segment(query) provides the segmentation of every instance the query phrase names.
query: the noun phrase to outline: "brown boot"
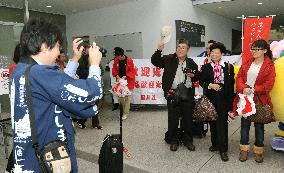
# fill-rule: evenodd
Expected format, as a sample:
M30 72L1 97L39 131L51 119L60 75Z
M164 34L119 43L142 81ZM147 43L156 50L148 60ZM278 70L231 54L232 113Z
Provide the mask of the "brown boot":
M263 147L260 147L254 146L255 160L257 163L262 163L264 159L263 156L263 151L264 151Z
M248 154L250 146L248 145L241 145L240 143L240 151L239 160L242 162L246 161L248 158Z

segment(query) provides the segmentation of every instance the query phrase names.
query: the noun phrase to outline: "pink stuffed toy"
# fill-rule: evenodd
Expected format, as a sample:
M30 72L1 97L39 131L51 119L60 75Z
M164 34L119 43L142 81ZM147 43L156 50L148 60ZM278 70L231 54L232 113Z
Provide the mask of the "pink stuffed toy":
M280 58L281 56L281 54L284 50L284 39L278 42L276 41L274 41L270 44L270 48L272 51L274 59L275 58Z

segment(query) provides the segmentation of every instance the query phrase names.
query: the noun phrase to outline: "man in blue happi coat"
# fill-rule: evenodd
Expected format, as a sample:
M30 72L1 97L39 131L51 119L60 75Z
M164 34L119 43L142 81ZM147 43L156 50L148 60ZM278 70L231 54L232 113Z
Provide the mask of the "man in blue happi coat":
M82 40L76 38L73 42L73 56L67 65L64 73L60 72L55 65L55 61L59 54L63 38L61 32L57 26L41 19L33 19L28 21L23 28L20 39L21 51L21 58L20 62L16 67L10 79L10 97L14 148L14 172L19 173L36 173L40 172L39 164L32 144L30 122L28 108L28 99L26 89L26 81L24 75L26 69L31 65L30 76L30 86L32 98L32 105L34 112L39 149L41 149L48 143L55 140L67 141L70 152L72 173L78 172L74 144L74 130L72 125L71 118L88 118L97 114L98 110L94 102L102 97L102 90L99 64L102 56L98 48L94 42L89 51L89 77L85 80L79 80L73 79L78 65L78 61L82 53L83 47L78 47Z

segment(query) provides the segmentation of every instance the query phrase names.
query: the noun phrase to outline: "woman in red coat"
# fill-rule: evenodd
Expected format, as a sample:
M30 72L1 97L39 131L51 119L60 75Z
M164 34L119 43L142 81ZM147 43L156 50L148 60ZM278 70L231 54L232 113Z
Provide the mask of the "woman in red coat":
M247 62L243 63L240 69L238 74L236 83L237 89L237 93L241 93L247 95L252 93L255 95L254 100L256 104L261 103L257 98L256 94L260 95L261 102L264 104L269 104L272 108L272 104L269 93L274 85L275 77L275 69L273 61L271 60L272 54L268 43L264 40L256 40L251 47L251 51L252 57ZM240 151L240 155L239 160L243 162L247 160L249 149L249 132L251 124L247 118L241 117L241 130ZM264 124L254 123L255 129L255 141L254 145L255 161L259 163L263 162L263 158ZM236 110L237 105L239 97L236 97L234 104L235 110Z
M126 56L123 49L119 47L115 47L114 50L114 55L115 55L113 68L112 69L112 74L116 79L116 81L119 81L120 78L126 79L128 84L127 85L128 88L131 92L134 88L135 82L136 71L132 58ZM126 96L124 97L119 97L119 100L123 107L123 114L122 118L123 120L127 119L127 118L129 114L130 104L131 100L131 96Z

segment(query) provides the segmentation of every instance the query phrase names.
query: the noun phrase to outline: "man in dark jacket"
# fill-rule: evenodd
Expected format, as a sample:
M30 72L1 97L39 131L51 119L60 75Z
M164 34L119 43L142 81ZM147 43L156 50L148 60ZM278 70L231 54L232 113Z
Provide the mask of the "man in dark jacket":
M183 142L186 147L191 151L195 151L195 146L193 145L192 124L193 103L194 95L194 87L193 82L197 80L199 76L198 67L196 63L191 59L187 57L190 46L187 40L181 39L178 43L176 50L176 53L162 56L162 51L164 48L164 44L161 42L158 46L158 50L152 55L151 60L152 64L156 66L164 69L162 80L162 86L167 103L168 111L168 133L167 137L170 144L170 150L175 152L178 148L178 142L179 140L177 135L179 123L179 119L181 116L181 128L184 132ZM188 91L187 98L186 100L182 100L177 102L175 95L178 87L182 82Z

